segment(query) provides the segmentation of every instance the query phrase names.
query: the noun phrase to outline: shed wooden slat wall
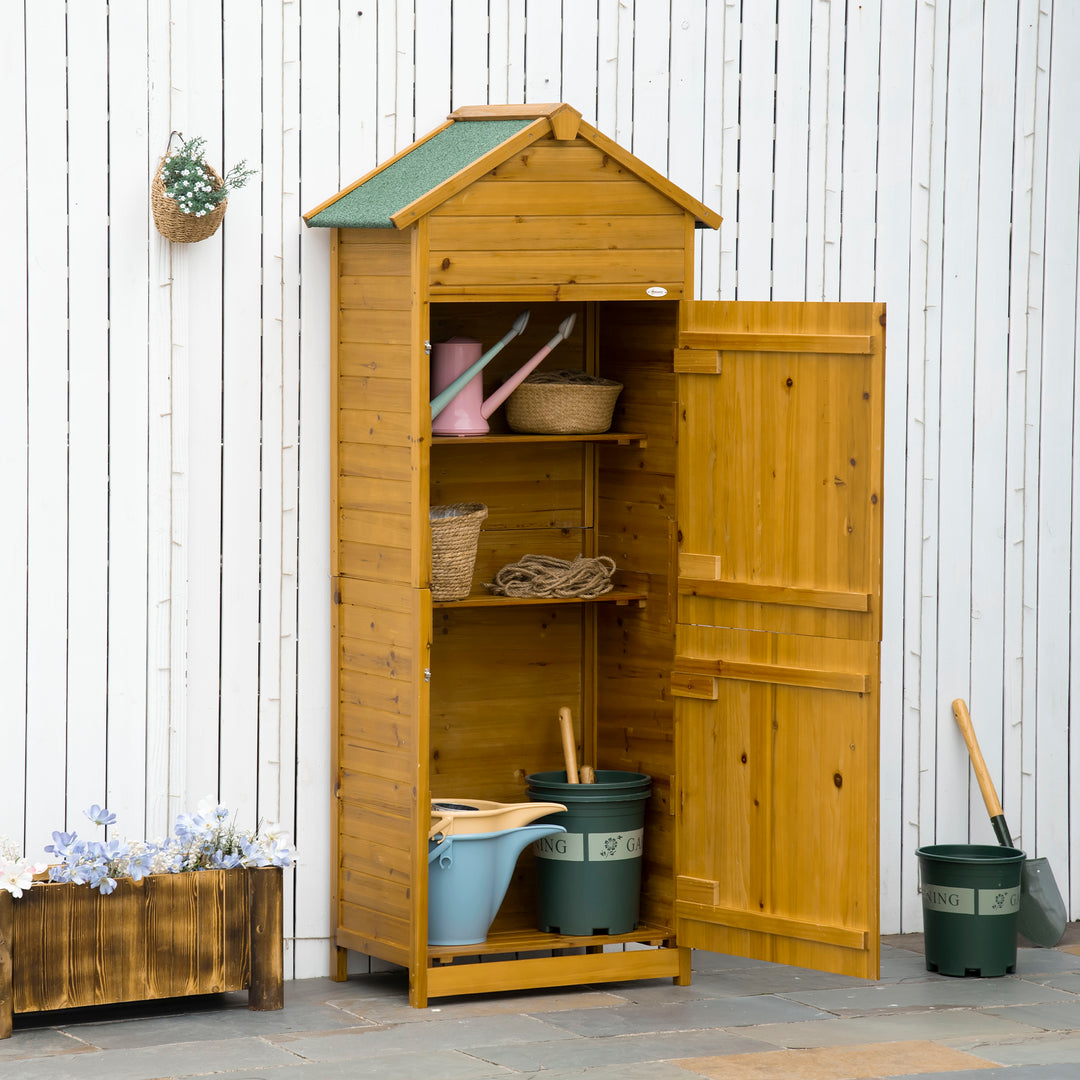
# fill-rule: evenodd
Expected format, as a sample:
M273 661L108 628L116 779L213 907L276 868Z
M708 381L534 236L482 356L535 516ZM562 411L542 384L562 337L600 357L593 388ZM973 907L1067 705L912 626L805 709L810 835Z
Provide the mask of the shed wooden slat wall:
M438 124L454 107L488 101L570 101L593 125L726 217L720 232L698 232L697 291L701 299L878 299L888 304L881 817L882 930L919 929L914 850L920 842L992 838L948 704L966 695L1013 828L1027 851L1046 856L1080 916L1080 863L1068 845L1080 815L1070 784L1080 747L1071 689L1080 671L1080 629L1075 628L1076 404L1080 8L1060 0L829 3L799 0L778 5L705 3L566 5L558 18L539 0L447 5L303 6L277 0L223 0L221 24L155 3L15 3L0 6L0 88L9 139L0 178L0 306L8 358L0 367L0 601L0 730L7 764L0 788L0 829L38 852L54 828L78 828L86 804L106 801L130 836L157 835L203 795L219 796L245 822L282 817L296 835L304 861L286 881L288 964L297 975L325 972L329 931L331 646L329 560L329 235L302 227L298 216ZM217 166L247 158L260 175L232 199L220 235L192 248L165 244L149 221L148 186L171 129L207 136ZM370 512L356 456L380 454L387 514L393 515L392 483L408 466L388 444L354 443L341 456L349 512ZM359 419L379 375L343 347ZM346 558L392 558L395 550L355 540ZM432 221L432 234L468 227L467 215ZM662 252L663 237L642 235L637 250ZM521 227L543 245L542 214ZM589 247L586 229L567 221L573 239Z

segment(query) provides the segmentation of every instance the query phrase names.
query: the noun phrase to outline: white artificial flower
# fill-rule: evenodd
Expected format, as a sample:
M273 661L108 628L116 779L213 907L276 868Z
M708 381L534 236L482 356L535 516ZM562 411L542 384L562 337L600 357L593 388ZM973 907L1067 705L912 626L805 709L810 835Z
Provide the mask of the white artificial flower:
M272 822L262 826L259 830L259 839L265 843L271 845L279 841L287 842L290 834L284 828L280 822Z
M34 874L42 872L46 867L42 865L34 864L23 858L11 860L0 856L0 889L11 893L14 897L18 898L22 896L24 890L32 887Z

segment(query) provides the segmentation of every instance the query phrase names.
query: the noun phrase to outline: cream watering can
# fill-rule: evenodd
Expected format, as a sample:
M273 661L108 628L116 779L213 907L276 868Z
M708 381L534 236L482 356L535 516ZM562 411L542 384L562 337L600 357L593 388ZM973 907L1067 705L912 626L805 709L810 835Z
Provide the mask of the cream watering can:
M447 435L480 435L489 432L488 418L559 343L569 337L577 316L572 314L561 323L556 334L500 387L485 400L480 372L506 344L525 329L529 316L527 309L516 319L508 333L486 352L481 355L482 343L469 338L456 337L432 346L431 386L435 396L431 399L432 433Z

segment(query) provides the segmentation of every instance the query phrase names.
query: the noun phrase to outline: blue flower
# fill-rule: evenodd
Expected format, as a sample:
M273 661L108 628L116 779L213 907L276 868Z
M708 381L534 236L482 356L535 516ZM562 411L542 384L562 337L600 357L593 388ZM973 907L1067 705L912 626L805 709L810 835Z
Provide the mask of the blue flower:
M77 832L67 833L56 831L52 833L54 844L45 846L44 850L63 858L74 852L83 845L77 844L78 836Z
M218 850L214 852L212 860L212 867L216 869L231 869L237 867L241 864L241 857L237 854L231 854L225 855L222 851Z
M153 854L148 851L131 857L129 864L129 873L133 880L138 881L151 872L153 858Z
M202 839L208 830L209 822L202 814L194 814L182 813L177 816L174 832L179 839L186 842L198 839Z
M117 819L115 814L96 804L94 804L84 811L84 815L93 823L99 825L110 825L115 823Z

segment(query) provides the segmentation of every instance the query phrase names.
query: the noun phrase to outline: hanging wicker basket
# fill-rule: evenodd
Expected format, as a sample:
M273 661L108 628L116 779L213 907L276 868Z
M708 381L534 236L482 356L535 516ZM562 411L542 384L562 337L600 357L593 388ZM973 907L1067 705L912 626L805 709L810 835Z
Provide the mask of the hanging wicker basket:
M506 407L506 421L512 430L521 433L554 434L580 434L605 432L610 428L615 404L623 387L621 383L591 376L581 371L562 370L529 375L509 397Z
M487 507L481 503L461 503L430 507L432 561L432 599L438 601L465 599L470 592L481 524L488 515Z
M209 238L217 231L225 215L228 199L224 199L212 210L200 218L181 211L175 200L166 194L162 173L165 158L162 158L151 185L151 204L155 225L160 234L172 242L183 243L197 242ZM213 187L219 190L224 180L212 166L205 164L205 169Z

